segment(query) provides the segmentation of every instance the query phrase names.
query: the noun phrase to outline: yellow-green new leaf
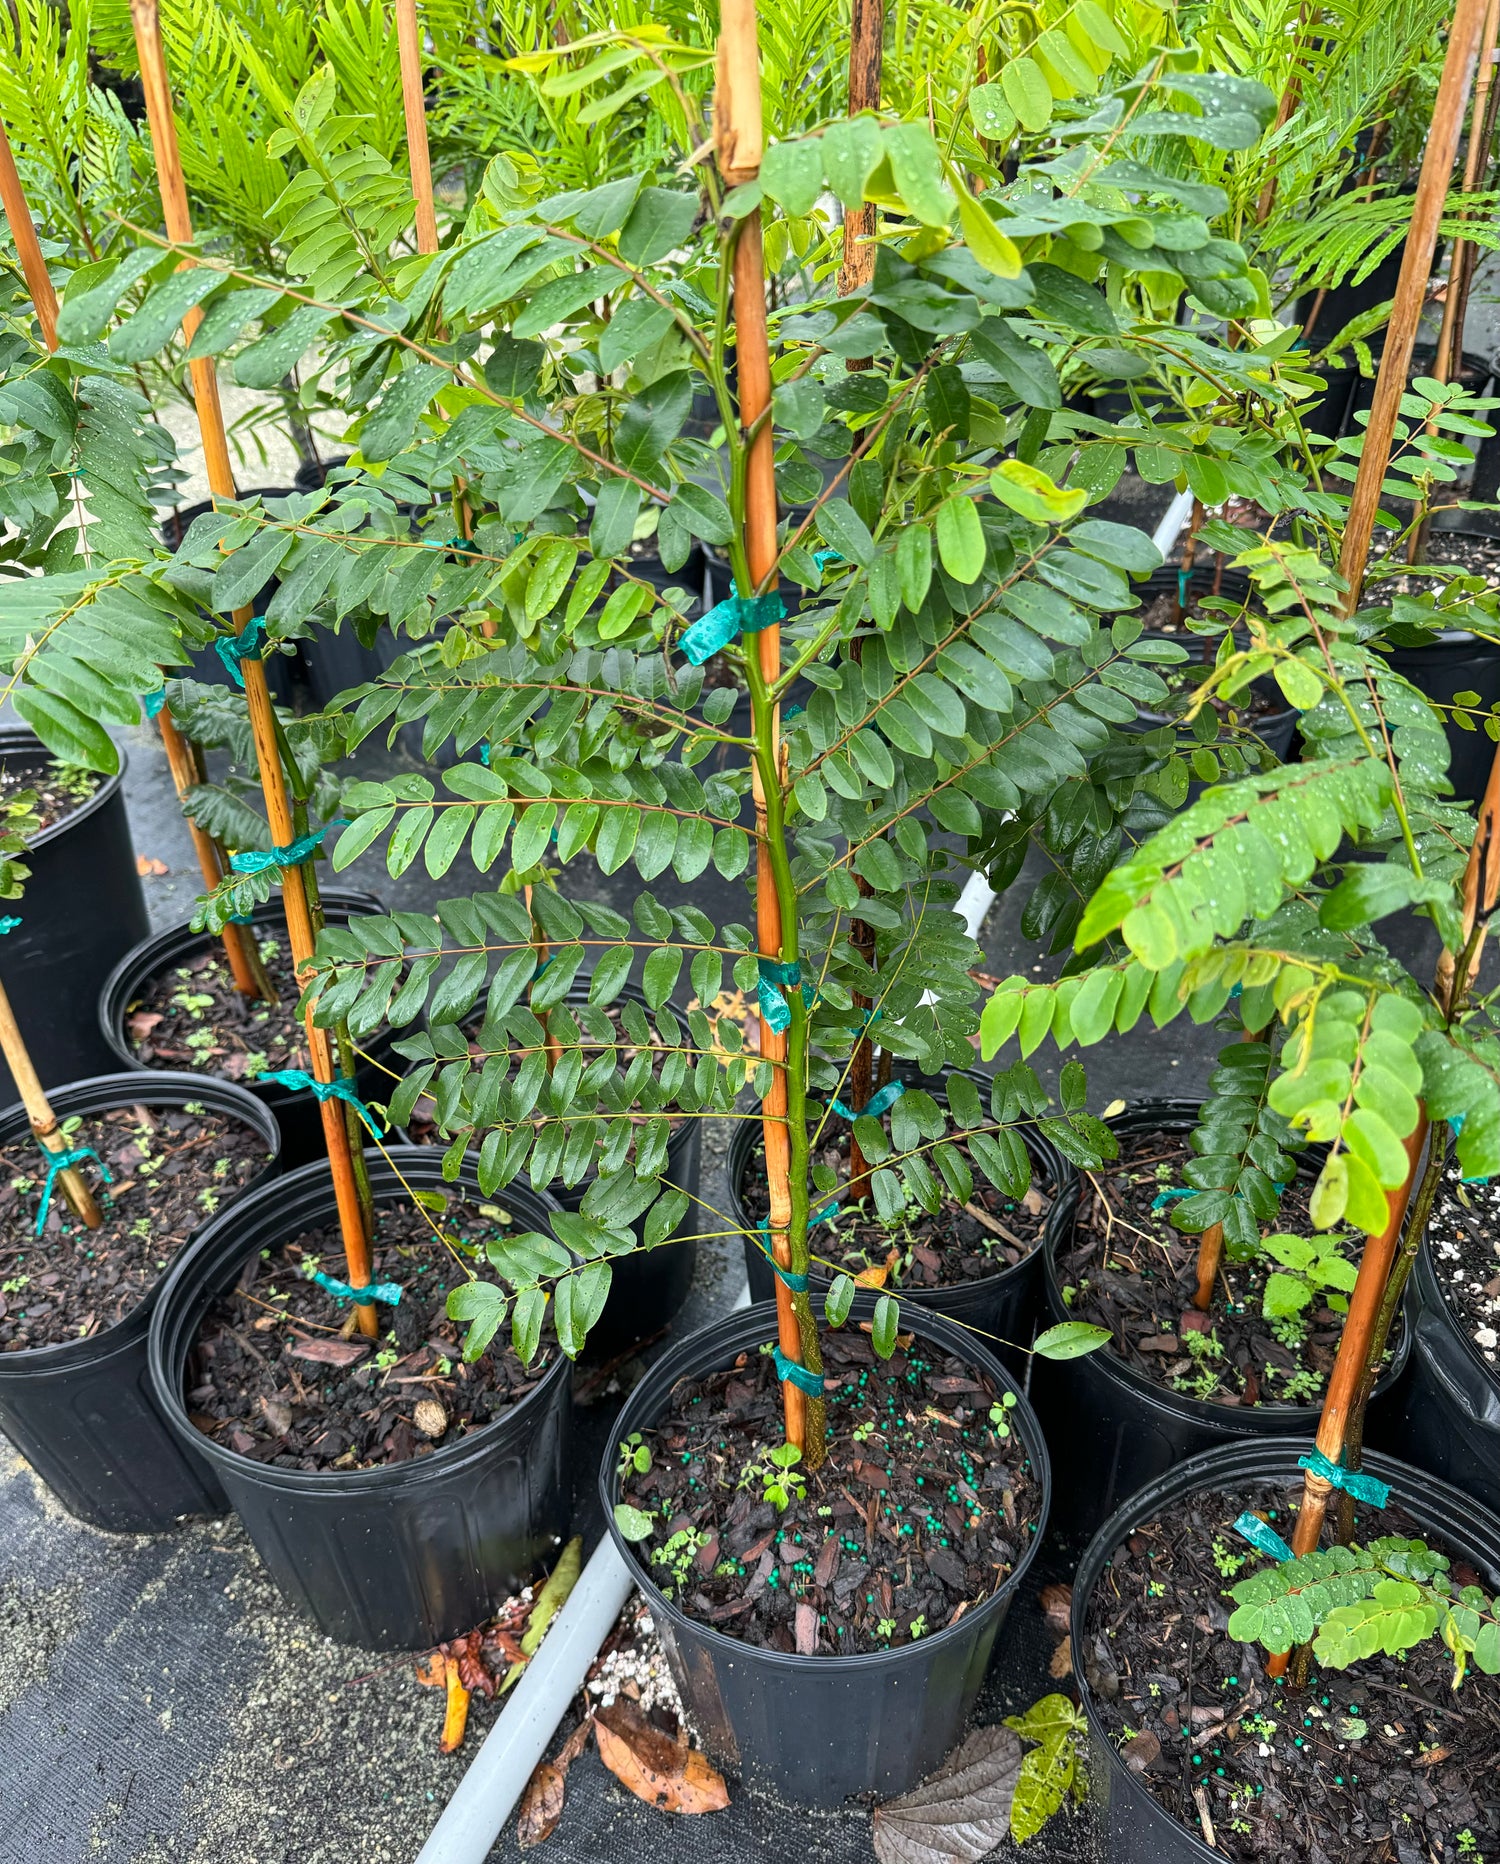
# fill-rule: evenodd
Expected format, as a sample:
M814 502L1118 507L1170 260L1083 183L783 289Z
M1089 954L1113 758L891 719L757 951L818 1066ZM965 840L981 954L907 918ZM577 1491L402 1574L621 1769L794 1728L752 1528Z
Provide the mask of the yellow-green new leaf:
M1044 471L1015 459L1007 459L993 469L990 480L991 489L997 498L1028 521L1045 525L1062 524L1076 516L1089 503L1086 489L1066 489L1058 486Z
M999 228L982 205L961 186L956 189L960 227L966 245L977 261L989 271L1001 278L1018 277L1023 266L1019 249Z

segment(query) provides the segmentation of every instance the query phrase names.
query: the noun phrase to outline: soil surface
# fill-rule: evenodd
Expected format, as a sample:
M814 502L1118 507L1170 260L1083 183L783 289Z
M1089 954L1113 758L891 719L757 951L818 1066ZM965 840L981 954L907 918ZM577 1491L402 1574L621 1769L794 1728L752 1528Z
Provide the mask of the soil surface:
M1500 589L1500 537L1433 529L1429 533L1422 561L1427 564L1460 566L1470 575L1482 577L1491 591ZM1380 577L1369 584L1369 600L1379 602L1392 593L1420 593L1440 584L1418 572L1394 578Z
M1190 599L1184 612L1180 613L1176 588L1151 596L1137 614L1145 633L1177 636L1190 653L1195 651L1211 660L1218 644L1215 636L1196 634L1185 625L1191 621L1211 624L1216 630L1228 626L1243 604L1242 587L1236 578L1234 588L1221 588L1216 596L1213 586L1214 573L1212 567L1193 571L1190 586ZM1231 613L1204 605L1210 601L1230 604Z
M22 792L29 791L35 795L36 827L29 832L33 836L60 823L88 803L98 791L103 779L95 773L51 759L41 762L20 757L0 762L0 810Z
M1307 1309L1293 1322L1268 1323L1261 1314L1265 1282L1276 1264L1263 1257L1238 1263L1225 1256L1212 1310L1205 1316L1193 1307L1199 1239L1171 1228L1167 1207L1151 1209L1160 1193L1184 1186L1183 1165L1190 1155L1187 1133L1120 1134L1120 1158L1086 1176L1073 1237L1057 1249L1057 1270L1074 1316L1111 1329L1115 1354L1154 1383L1194 1398L1227 1405L1318 1405L1337 1345L1343 1316L1322 1305ZM1275 1229L1311 1237L1308 1200L1314 1179L1298 1177L1284 1191Z
M813 1279L824 1285L840 1270L871 1286L905 1289L935 1288L981 1280L1020 1264L1038 1246L1052 1201L1051 1186L1033 1161L1033 1184L1022 1199L1012 1199L985 1181L975 1161L969 1160L974 1179L974 1196L965 1204L945 1195L936 1217L917 1206L909 1207L903 1221L888 1226L876 1216L872 1197L841 1209L836 1221L818 1226L811 1233L814 1252ZM770 1215L763 1143L755 1144L738 1190L746 1211L758 1224ZM846 1128L818 1149L811 1162L833 1167L843 1185L848 1181L850 1137ZM955 1135L953 1144L969 1158L967 1147ZM813 1192L814 1209L828 1200Z
M1500 1185L1461 1183L1458 1167L1450 1166L1428 1231L1432 1268L1451 1314L1491 1366L1500 1366Z
M91 1231L73 1214L56 1181L40 1239L34 1234L46 1176L39 1148L29 1136L0 1148L0 1352L12 1352L95 1336L119 1322L141 1301L196 1229L244 1188L267 1164L265 1140L238 1119L187 1103L182 1109L135 1106L85 1118L65 1128L71 1148L92 1147L115 1179L106 1187L94 1162L85 1160L79 1171L100 1202L104 1223Z
M193 1069L239 1081L265 1071L309 1068L305 1027L295 1011L299 993L290 951L284 940L263 936L259 942L262 959L280 1001L273 1005L241 995L217 940L196 956L148 981L125 1015L125 1033L136 1059L146 1066Z
M399 1305L378 1307L382 1332L377 1341L339 1336L348 1307L309 1278L316 1269L344 1280L342 1248L337 1225L295 1236L272 1258L252 1261L233 1292L215 1301L204 1319L185 1374L186 1404L197 1428L238 1453L264 1463L305 1470L367 1468L425 1456L498 1418L540 1383L556 1349L547 1337L531 1367L524 1366L510 1346L507 1328L472 1365L462 1363L462 1328L445 1315L446 1292L465 1277L459 1261L434 1237L427 1215L405 1200L378 1206L373 1252L375 1282L394 1281L404 1290ZM439 1221L447 1235L470 1253L511 1224L502 1204L470 1204L454 1196Z
M829 1456L818 1470L790 1483L784 1510L764 1496L767 1477L785 1477L767 1458L783 1440L781 1389L769 1351L741 1354L731 1369L678 1383L660 1425L641 1434L651 1467L627 1474L622 1491L626 1502L658 1518L638 1553L648 1573L691 1617L754 1645L790 1652L846 1655L895 1647L945 1627L996 1589L1023 1556L1041 1509L1041 1494L1016 1431L999 1437L989 1417L999 1391L963 1361L902 1334L890 1361L877 1360L867 1334L853 1327L824 1334Z
M1229 1588L1265 1563L1232 1526L1243 1510L1259 1512L1289 1541L1294 1510L1286 1490L1268 1485L1227 1494L1208 1492L1174 1505L1120 1547L1089 1605L1082 1664L1109 1735L1152 1796L1197 1837L1203 1836L1202 1803L1220 1855L1254 1864L1446 1864L1493 1855L1500 1828L1494 1769L1500 1761L1500 1680L1470 1670L1460 1691L1451 1691L1453 1662L1435 1637L1398 1659L1379 1655L1343 1671L1313 1672L1301 1693L1266 1677L1261 1649L1228 1638ZM1362 1511L1355 1538L1392 1534L1426 1537L1394 1506L1382 1512ZM1472 1584L1483 1578L1456 1560L1454 1582Z

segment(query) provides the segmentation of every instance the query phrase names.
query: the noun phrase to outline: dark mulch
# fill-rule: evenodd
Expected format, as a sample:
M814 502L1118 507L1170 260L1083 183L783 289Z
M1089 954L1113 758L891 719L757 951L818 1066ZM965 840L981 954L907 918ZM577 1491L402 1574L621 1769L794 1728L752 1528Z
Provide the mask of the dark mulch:
M1490 1365L1500 1367L1500 1185L1462 1184L1457 1166L1450 1166L1428 1232L1433 1270L1450 1312Z
M1219 634L1199 635L1185 625L1191 621L1207 622L1219 631L1231 624L1240 608L1238 598L1224 591L1215 596L1211 572L1204 575L1195 575L1190 599L1183 613L1179 614L1176 591L1163 591L1139 610L1136 617L1147 634L1164 634L1180 637L1180 644L1190 654L1211 664L1217 652ZM1229 603L1232 612L1204 605L1209 601Z
M1119 1159L1086 1177L1073 1237L1058 1248L1057 1270L1077 1317L1111 1329L1114 1352L1154 1383L1196 1398L1229 1405L1318 1404L1338 1343L1343 1317L1326 1307L1306 1310L1297 1323L1268 1323L1261 1310L1269 1263L1263 1256L1245 1264L1224 1258L1213 1308L1206 1317L1192 1307L1199 1239L1172 1229L1169 1206L1154 1212L1151 1205L1160 1192L1184 1186L1183 1167L1189 1153L1186 1134L1121 1134ZM1275 1227L1287 1232L1312 1236L1308 1207L1312 1178L1298 1177L1286 1188Z
M1471 575L1482 577L1491 590L1500 588L1500 538L1434 529L1429 534L1422 561L1428 564L1458 566ZM1392 593L1419 593L1442 585L1418 570L1396 578L1378 577L1369 584L1367 600L1381 602Z
M1287 1540L1295 1507L1285 1490L1268 1486L1228 1494L1205 1493L1171 1507L1120 1547L1089 1605L1083 1665L1108 1733L1156 1800L1197 1837L1203 1830L1193 1788L1202 1791L1221 1855L1254 1864L1446 1864L1488 1856L1500 1830L1500 1801L1494 1771L1500 1760L1500 1680L1472 1670L1458 1694L1451 1692L1452 1662L1437 1639L1422 1643L1403 1660L1378 1655L1345 1671L1313 1672L1302 1693L1266 1677L1262 1652L1229 1639L1227 1589L1263 1563L1231 1525L1245 1508L1265 1514ZM1394 1508L1362 1517L1358 1539L1386 1533L1425 1537ZM1454 1580L1473 1584L1479 1576L1455 1562Z
M763 1497L766 1454L783 1441L781 1388L768 1352L741 1354L730 1369L676 1385L667 1414L644 1438L654 1457L649 1472L626 1477L625 1499L659 1517L657 1529L639 1550L651 1577L694 1618L754 1645L792 1652L846 1655L889 1648L945 1627L994 1591L1024 1554L1042 1499L1017 1434L1000 1439L988 1419L996 1388L962 1360L912 1341L881 1363L864 1332L852 1328L825 1333L829 1449L827 1458L782 1513Z
M305 1027L295 1013L299 992L290 953L284 938L261 937L260 948L267 972L280 1000L275 1005L241 995L218 941L195 957L151 979L126 1012L125 1031L136 1059L146 1066L186 1068L238 1080L266 1071L308 1068Z
M87 1160L79 1169L101 1204L104 1224L92 1231L74 1216L56 1182L41 1237L34 1235L46 1174L39 1147L28 1137L0 1148L0 1351L13 1352L92 1336L118 1323L139 1303L197 1228L238 1193L265 1166L267 1155L263 1137L239 1120L189 1104L182 1109L135 1106L67 1123L70 1147L91 1146L114 1175L114 1185L104 1187L96 1166Z
M378 1341L340 1337L347 1308L309 1278L315 1269L345 1280L341 1239L336 1226L301 1233L275 1254L249 1264L236 1290L214 1302L201 1326L185 1377L187 1403L196 1426L228 1447L259 1462L306 1470L373 1467L426 1455L499 1417L539 1384L556 1348L546 1343L528 1368L511 1349L505 1329L473 1365L462 1364L462 1329L445 1315L446 1292L465 1277L459 1261L434 1237L428 1217L408 1201L378 1205L373 1253L375 1281L395 1281L404 1291L398 1306L379 1308L382 1332ZM511 1225L502 1205L472 1205L454 1196L438 1222L465 1254Z
M21 792L31 791L36 799L34 807L38 819L32 835L51 828L83 807L97 792L103 780L98 774L52 760L39 761L22 757L6 759L0 766L0 811Z
M981 1280L1019 1264L1038 1246L1052 1200L1047 1188L1035 1181L1022 1199L1012 1199L985 1181L977 1165L969 1159L975 1182L972 1199L963 1204L945 1194L936 1216L911 1205L901 1221L887 1225L876 1216L872 1197L842 1208L836 1222L823 1224L811 1231L815 1280L824 1284L839 1270L891 1289L934 1288ZM751 1152L739 1190L744 1207L757 1223L770 1215L763 1145L758 1143ZM812 1162L834 1168L842 1185L848 1182L850 1135L842 1129L817 1149ZM829 1200L817 1192L812 1193L814 1209ZM956 1134L952 1142L968 1158L967 1148Z

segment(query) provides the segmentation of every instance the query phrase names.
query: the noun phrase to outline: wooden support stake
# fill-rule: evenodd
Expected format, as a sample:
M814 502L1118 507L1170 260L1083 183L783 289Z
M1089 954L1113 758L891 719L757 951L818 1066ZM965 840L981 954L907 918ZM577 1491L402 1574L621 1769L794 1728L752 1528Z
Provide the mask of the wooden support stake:
M718 166L726 184L733 187L756 177L764 151L755 0L721 0L714 129ZM746 430L769 408L771 397L761 212L758 206L742 221L733 259L734 328L741 432ZM762 1103L771 1250L777 1263L790 1270L791 1148L788 1122L787 1034L773 1032L762 1018L759 1052L773 1065L771 1085ZM757 591L773 580L778 557L772 428L766 420L752 444L747 463L744 543L752 585ZM757 836L757 938L761 955L779 959L783 944L782 916L770 858L767 805L759 763L751 760ZM791 1292L778 1277L775 1286L779 1343L784 1356L800 1363L804 1354ZM807 1435L807 1396L787 1380L782 1389L788 1442L803 1449ZM761 675L769 684L780 677L780 629L772 624L755 636ZM773 768L780 775L779 716L772 716Z
M415 0L394 0L411 185L414 202L418 251L426 255L439 251L425 112L423 80L423 47Z
M69 1150L35 1070L3 984L0 984L0 1049L11 1072L34 1135L45 1152L54 1156ZM59 1171L56 1182L74 1213L89 1229L99 1229L104 1219L93 1194L76 1166Z
M1339 569L1346 581L1345 614L1353 614L1358 606L1401 398L1406 391L1410 361L1425 301L1440 223L1449 188L1489 0L1457 0L1412 210L1411 221L1343 540Z
M131 0L131 10L167 234L174 244L189 245L193 237L184 175L181 165L156 0ZM247 658L241 665L268 823L274 844L285 847L296 838L276 734L275 718L262 662ZM362 1218L353 1156L342 1104L332 1099L321 1102L322 1121L336 1195L349 1282L356 1288L370 1285L370 1249ZM215 498L234 498L235 488L213 362L204 357L190 364L209 487ZM315 930L301 867L280 870L291 953L299 976L314 954ZM306 1031L313 1073L318 1082L332 1082L336 1075L329 1032L317 1026L309 1010ZM356 1307L359 1330L368 1338L379 1335L378 1315L373 1304ZM183 322L184 337L190 339L200 315L195 309ZM233 614L236 629L242 631L252 617L248 607Z
M4 127L0 123L0 199L14 239L48 352L57 350L57 302ZM226 926L222 939L237 989L243 994L275 1000L252 943L238 926ZM165 704L158 714L159 728L179 800L198 779L191 747L175 724ZM187 821L207 890L212 891L227 869L222 848L188 817Z

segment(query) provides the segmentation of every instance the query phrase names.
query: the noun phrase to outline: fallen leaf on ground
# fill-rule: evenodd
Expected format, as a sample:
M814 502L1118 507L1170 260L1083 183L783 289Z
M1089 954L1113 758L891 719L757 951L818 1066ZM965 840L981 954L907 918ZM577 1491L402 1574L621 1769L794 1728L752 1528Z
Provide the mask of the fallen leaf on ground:
M440 1651L433 1651L416 1665L416 1679L423 1687L438 1688L445 1687L446 1678L444 1660Z
M565 1546L557 1565L538 1593L521 1641L521 1650L528 1659L540 1645L549 1625L568 1598L581 1572L582 1556L582 1539L577 1536ZM520 1677L524 1664L515 1662L508 1672L500 1688L500 1694L506 1693Z
M517 1838L519 1849L526 1850L543 1842L555 1831L564 1809L565 1791L565 1776L553 1763L543 1760L535 1769L523 1795L518 1817Z
M1055 1679L1062 1679L1072 1675L1073 1667L1070 1635L1063 1638L1054 1651L1048 1665L1049 1675Z
M1065 1632L1069 1629L1072 1597L1071 1585L1055 1583L1043 1587L1039 1594L1039 1602L1049 1626L1057 1632Z
M1000 1725L976 1730L939 1771L911 1793L876 1808L872 1822L873 1844L881 1864L973 1864L992 1850L1007 1836L1013 1799L1022 1764L1021 1742L1014 1732Z
M444 1659L445 1682L447 1691L447 1704L440 1746L442 1753L454 1753L462 1743L466 1727L469 1704L469 1692L461 1683L458 1662L451 1657Z
M127 1031L134 1040L143 1040L165 1019L163 1013L147 1011L137 1011L126 1018Z
M351 1341L299 1339L288 1350L291 1357L339 1367L353 1365L369 1351L368 1345Z
M652 1723L627 1699L595 1712L594 1723L600 1755L605 1764L630 1791L648 1804L683 1814L699 1814L725 1809L730 1802L724 1779L698 1750L678 1745Z
M142 855L137 857L136 863L138 874L142 877L159 877L167 875L170 871L168 865L157 858Z
M564 1807L566 1775L571 1764L581 1753L592 1731L592 1719L584 1718L569 1736L553 1761L542 1761L534 1772L522 1800L518 1821L518 1843L520 1849L528 1849L545 1841L557 1827Z
M1148 1730L1140 1733L1124 1744L1120 1751L1128 1769L1133 1772L1143 1772L1159 1758L1161 1750L1159 1738Z

